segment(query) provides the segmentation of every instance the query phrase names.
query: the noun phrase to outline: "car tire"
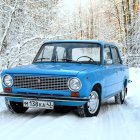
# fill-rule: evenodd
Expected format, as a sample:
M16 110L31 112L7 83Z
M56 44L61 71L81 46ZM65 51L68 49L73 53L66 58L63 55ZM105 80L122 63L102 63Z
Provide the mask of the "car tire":
M29 109L25 107L23 107L23 103L19 102L17 102L9 101L9 100L5 98L5 103L9 111L13 113L24 113Z
M89 101L83 105L78 107L77 110L78 115L81 117L90 117L97 116L99 112L101 104L101 101L100 90L96 88L97 89L95 89L91 92L89 97Z
M126 88L123 88L121 92L119 94L115 95L115 103L118 104L123 104L125 100L126 92L127 91Z

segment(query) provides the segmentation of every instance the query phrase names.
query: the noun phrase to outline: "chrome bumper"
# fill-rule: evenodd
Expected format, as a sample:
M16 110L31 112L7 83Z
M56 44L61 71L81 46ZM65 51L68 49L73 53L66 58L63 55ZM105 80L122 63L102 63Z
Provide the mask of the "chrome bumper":
M35 100L33 99L40 100L53 101L57 101L72 102L86 102L90 99L86 97L81 98L83 97L72 97L58 96L44 95L31 95L27 94L29 95L25 94L19 94L7 93L9 94L5 93L0 93L0 96L8 97L13 98L22 98L31 99Z

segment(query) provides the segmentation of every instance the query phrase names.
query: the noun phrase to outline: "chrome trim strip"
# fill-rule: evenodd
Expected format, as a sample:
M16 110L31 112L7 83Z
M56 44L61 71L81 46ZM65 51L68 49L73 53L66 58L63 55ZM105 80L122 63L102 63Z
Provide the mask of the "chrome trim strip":
M29 95L23 94L19 94L7 93L9 94L5 93L0 93L0 96L8 97L13 98L19 98L34 99L40 99L38 100L42 99L40 100L55 101L64 101L69 102L67 101L78 102L85 102L89 101L89 98L85 97L81 98L83 97L66 97L60 96L62 97L57 96L53 96L49 95L45 96L47 95L31 95L27 94Z

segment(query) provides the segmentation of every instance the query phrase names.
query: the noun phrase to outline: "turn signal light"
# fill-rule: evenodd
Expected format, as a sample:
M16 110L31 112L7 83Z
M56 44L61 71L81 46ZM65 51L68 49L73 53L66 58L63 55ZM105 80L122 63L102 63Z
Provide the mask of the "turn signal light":
M71 97L79 97L79 92L71 92Z
M11 93L12 91L12 89L8 87L7 86L4 90L5 93Z

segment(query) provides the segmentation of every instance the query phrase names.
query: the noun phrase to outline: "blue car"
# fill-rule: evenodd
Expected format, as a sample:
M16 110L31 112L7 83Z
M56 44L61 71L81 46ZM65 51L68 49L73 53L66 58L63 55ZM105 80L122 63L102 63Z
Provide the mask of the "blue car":
M124 66L122 62L118 48L114 45L109 43L91 40L66 40L64 41L50 41L43 44L37 54L32 63L32 64L9 69L2 72L2 83L4 92L0 94L0 96L5 96L5 101L8 109L13 112L18 113L24 113L29 108L43 108L47 110L53 110L54 108L69 107L73 107L77 112L79 116L84 117L88 117L97 116L100 109L101 103L114 96L114 101L118 104L123 104L127 93L127 86L129 79L129 74L128 67Z

